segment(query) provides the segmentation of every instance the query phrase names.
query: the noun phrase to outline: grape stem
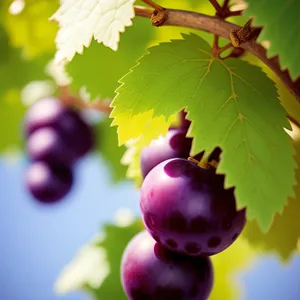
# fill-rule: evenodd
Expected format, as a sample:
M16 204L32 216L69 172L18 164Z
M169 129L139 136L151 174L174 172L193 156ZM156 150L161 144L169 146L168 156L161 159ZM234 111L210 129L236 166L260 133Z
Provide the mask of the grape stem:
M142 0L143 2L147 4L151 7L155 9L155 10L159 12L160 11L164 11L164 8L159 5L153 1L151 0Z
M230 34L234 31L239 31L242 27L226 21L219 17L215 16L210 16L190 11L164 8L164 11L167 16L167 20L163 24L157 26L176 26L196 29L209 32L222 37L226 38L230 41ZM272 70L276 74L289 90L296 98L300 103L300 76L294 82L290 76L288 70L281 70L278 58L278 56L270 58L267 57L265 48L254 40L252 40L240 45L241 48L249 52L258 58ZM138 10L135 10L136 16L145 17L150 18L148 8L138 7Z
M192 157L188 157L188 160L194 163L201 168L206 169L208 169L212 167L216 169L218 165L218 162L214 160L213 160L210 162L208 162L208 157L207 157L204 155L203 155L200 161Z
M94 101L90 102L87 102L83 100L79 97L72 95L68 87L69 86L60 86L59 97L60 101L63 103L67 106L72 106L77 107L83 109L92 109L103 113L108 115L113 110L110 106L112 100L110 99L98 99Z
M230 42L224 46L223 47L219 47L219 37L218 35L214 35L214 41L212 49L212 52L215 57L222 59L221 56L220 56L222 52L233 47L232 43ZM231 57L230 54L224 58L223 59L225 59Z

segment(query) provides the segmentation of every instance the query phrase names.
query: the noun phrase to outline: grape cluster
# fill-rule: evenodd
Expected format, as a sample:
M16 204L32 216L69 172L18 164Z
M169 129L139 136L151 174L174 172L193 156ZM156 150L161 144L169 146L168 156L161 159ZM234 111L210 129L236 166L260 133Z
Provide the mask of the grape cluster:
M219 253L229 247L240 235L246 223L246 209L237 210L233 187L229 189L224 188L224 175L217 174L213 161L217 164L220 160L221 148L216 148L208 159L210 167L206 168L200 167L198 163L188 159L191 148L192 140L186 136L190 123L184 117L179 128L171 128L165 137L154 141L141 152L141 167L144 180L140 191L140 206L143 220L146 230L134 237L129 243L124 252L121 265L121 279L124 290L130 300L157 300L161 299L188 300L207 300L213 287L213 268L209 257ZM201 159L204 153L200 153L194 158Z
M57 99L53 97L49 97L40 100L32 105L27 112L24 122L24 129L27 140L27 153L31 163L26 173L26 185L31 194L39 201L45 203L52 203L60 200L71 190L73 183L73 177L72 168L75 163L92 149L94 144L94 133L92 128L81 116L78 111L64 105Z

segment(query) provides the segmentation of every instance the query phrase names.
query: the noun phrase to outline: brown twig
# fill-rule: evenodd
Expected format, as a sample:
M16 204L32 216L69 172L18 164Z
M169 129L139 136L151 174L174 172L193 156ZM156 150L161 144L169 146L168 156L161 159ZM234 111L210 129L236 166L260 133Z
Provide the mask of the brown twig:
M167 19L167 14L164 8L153 1L151 0L143 0L143 2L147 4L154 9L154 10L144 7L136 6L135 9L135 13L137 14L141 13L145 17L149 17L151 22L153 26L159 27L163 25ZM143 7L145 10L146 11L143 11Z
M136 6L134 7L135 11L135 14L141 16L141 17L145 17L150 19L154 11L152 11L154 10L146 7Z
M212 50L212 52L215 57L223 59L230 57L229 55L223 58L220 56L224 51L233 47L232 43L230 42L224 46L223 47L219 47L219 37L218 35L214 35L214 40Z
M232 30L230 33L230 39L234 47L239 47L243 44L256 39L260 33L261 32L261 28L252 28L251 23L252 25L252 17L251 17L246 24L239 29L237 30Z
M216 16L222 19L225 19L234 16L240 16L243 12L243 10L241 10L231 11L229 4L229 1L226 0L224 1L222 6L219 4L217 0L209 0L210 2L214 7L216 11Z
M225 8L223 7L228 7L229 5L230 0L224 0L222 7Z
M168 18L163 25L184 27L196 29L209 32L221 36L230 40L230 33L234 30L238 30L242 27L223 20L217 17L214 17L194 12L182 10L171 9L165 8ZM268 58L266 54L266 49L262 45L257 43L254 40L241 45L241 47L255 56L268 66L281 80L300 103L300 77L295 81L292 80L287 70L282 71L279 64L278 57ZM142 7L139 7L139 11L136 11L136 15L139 16L145 17L145 14L140 12Z
M165 9L153 1L151 0L142 0L143 2L147 4L155 10L159 11L163 11Z
M59 97L60 101L64 103L65 105L70 106L77 107L83 109L93 109L106 114L110 114L112 110L110 106L112 99L102 99L96 100L92 102L87 102L77 96L74 96L70 91L68 86L61 86L59 92Z
M229 17L237 16L241 16L244 11L245 10L237 10L235 11L230 11Z
M217 0L209 0L211 4L212 4L216 11L217 12L221 11L222 9L222 7L220 5Z

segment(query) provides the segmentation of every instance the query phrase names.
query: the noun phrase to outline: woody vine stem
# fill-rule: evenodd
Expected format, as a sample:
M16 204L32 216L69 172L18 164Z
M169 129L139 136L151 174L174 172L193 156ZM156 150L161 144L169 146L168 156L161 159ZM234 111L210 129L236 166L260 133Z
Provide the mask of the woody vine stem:
M237 33L244 29L249 32L245 32L250 39L242 42L236 49L243 49L254 55L270 68L281 80L300 103L300 77L295 81L292 80L287 70L281 70L277 56L271 58L267 58L266 53L266 49L260 44L255 41L255 38L251 39L251 34L255 35L259 35L259 28L253 30L258 32L251 31L251 27L247 23L243 28L237 25L223 20L226 18L233 15L240 15L243 11L232 12L228 6L228 0L225 0L223 6L220 6L216 0L209 0L216 9L216 16L210 16L203 14L190 11L167 8L163 8L151 0L142 0L147 4L153 8L153 9L147 7L135 6L135 12L136 16L149 18L154 26L176 26L190 28L209 32L213 34L217 37L224 37L231 41L233 45L237 40L232 40L232 33ZM231 52L234 54L235 51ZM236 56L240 55L231 55Z

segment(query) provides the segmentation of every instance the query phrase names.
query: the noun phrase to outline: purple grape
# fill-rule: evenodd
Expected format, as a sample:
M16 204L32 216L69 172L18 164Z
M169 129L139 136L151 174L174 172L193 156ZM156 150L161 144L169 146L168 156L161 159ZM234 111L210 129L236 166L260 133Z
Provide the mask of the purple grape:
M64 117L64 115L68 112L68 108L63 105L60 101L53 97L49 97L38 101L31 106L27 112L25 117L24 128L26 136L28 136L38 129L43 127L50 126L55 127L59 124Z
M129 300L206 300L211 292L213 284L213 269L210 259L201 257L194 258L177 254L168 250L154 240L146 230L136 235L128 244L123 254L121 265L121 279L124 290Z
M199 167L194 163L185 159L171 159L161 163L151 170L145 179L141 188L140 205L145 225L148 230L156 241L162 244L170 250L192 256L208 256L216 254L226 249L233 243L243 230L246 222L245 209L237 211L234 193L234 189L224 189L224 176L216 174L213 169L203 169Z
M70 190L72 186L73 182L73 177L71 169L63 165L59 165L49 164L45 162L34 162L28 169L26 175L26 185L30 193L38 200L43 203L53 203L58 201L64 197Z
M62 164L67 165L71 165L76 159L76 154L72 152L72 148L67 145L65 141L56 130L50 127L43 127L33 132L29 137L27 143L27 152L30 159L34 161L45 161L49 163Z
M168 130L168 132L165 137L162 137L151 142L149 146L144 148L141 152L141 159L140 157L141 169L143 178L145 178L151 169L160 163L168 159L177 157L182 158L188 158L191 149L192 139L186 137L186 129L174 128Z
M75 155L77 159L88 153L94 147L94 133L92 129L82 118L77 111L65 106L55 98L46 98L37 102L32 106L31 106L26 115L24 125L25 134L29 136L38 129L46 127L50 127L56 130Z
M76 112L71 110L67 113L66 113L59 127L62 135L65 139L72 149L72 151L76 154L78 158L82 157L92 150L94 146L94 132L91 126L85 122L81 116Z

